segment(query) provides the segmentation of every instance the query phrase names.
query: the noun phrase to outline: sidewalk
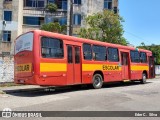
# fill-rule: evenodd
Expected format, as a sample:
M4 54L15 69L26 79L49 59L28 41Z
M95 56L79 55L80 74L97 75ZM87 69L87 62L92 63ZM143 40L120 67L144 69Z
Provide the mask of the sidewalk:
M156 79L160 79L160 75L155 77Z

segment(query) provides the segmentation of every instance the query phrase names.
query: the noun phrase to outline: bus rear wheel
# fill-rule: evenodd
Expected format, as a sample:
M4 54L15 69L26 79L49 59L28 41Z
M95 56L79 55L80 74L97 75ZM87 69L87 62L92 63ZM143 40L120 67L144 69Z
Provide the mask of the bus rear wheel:
M93 88L98 89L100 89L102 87L103 83L103 79L101 75L99 74L94 74L92 82Z
M143 84L147 83L146 82L147 76L144 72L142 75L142 78L140 82Z

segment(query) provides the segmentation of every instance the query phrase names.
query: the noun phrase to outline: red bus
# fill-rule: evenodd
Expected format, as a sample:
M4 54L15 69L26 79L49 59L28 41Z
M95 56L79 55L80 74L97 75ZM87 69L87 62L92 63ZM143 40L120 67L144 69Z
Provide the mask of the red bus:
M152 54L152 52L147 50L139 49L133 47L125 46L103 42L69 36L56 33L46 32L48 31L34 30L21 35L16 39L15 44L15 77L14 81L18 84L28 84L46 86L61 86L81 84L92 84L94 88L101 88L104 82L124 81L133 80L131 81L138 80L142 83L146 83L146 79L155 77L154 70L154 64Z

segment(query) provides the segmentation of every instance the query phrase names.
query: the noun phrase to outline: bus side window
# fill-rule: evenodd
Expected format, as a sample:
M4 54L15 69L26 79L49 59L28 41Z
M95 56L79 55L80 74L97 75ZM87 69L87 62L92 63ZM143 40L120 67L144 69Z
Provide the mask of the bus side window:
M97 61L105 61L107 59L106 48L107 47L97 45L93 45L93 59Z
M41 37L41 47L42 57L47 58L63 58L64 56L63 45L63 41L59 39L46 37Z
M140 55L141 64L142 63L146 63L147 61L147 56L145 52L141 52Z
M130 53L131 58L131 62L138 63L140 62L140 56L138 51L135 51L131 50Z
M108 53L108 60L114 62L118 62L119 60L119 53L117 48L114 48L108 47L107 51Z
M85 60L92 60L92 48L90 44L88 44L84 43L83 46L83 56Z
M42 48L42 56L44 57L48 57L49 55L49 49L47 48Z

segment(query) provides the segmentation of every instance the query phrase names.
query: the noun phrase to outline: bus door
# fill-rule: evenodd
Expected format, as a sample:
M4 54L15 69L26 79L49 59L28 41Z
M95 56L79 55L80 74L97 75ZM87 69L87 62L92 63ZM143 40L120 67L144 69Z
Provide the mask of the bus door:
M154 78L155 76L155 70L154 61L154 57L150 56L149 57L149 74L150 78Z
M122 71L122 79L124 80L128 80L129 78L129 53L125 52L121 52L121 63L122 67L121 65Z
M81 68L82 70L81 65L81 56L80 58L81 54L81 47L79 46L67 45L67 84L77 84L81 83Z

